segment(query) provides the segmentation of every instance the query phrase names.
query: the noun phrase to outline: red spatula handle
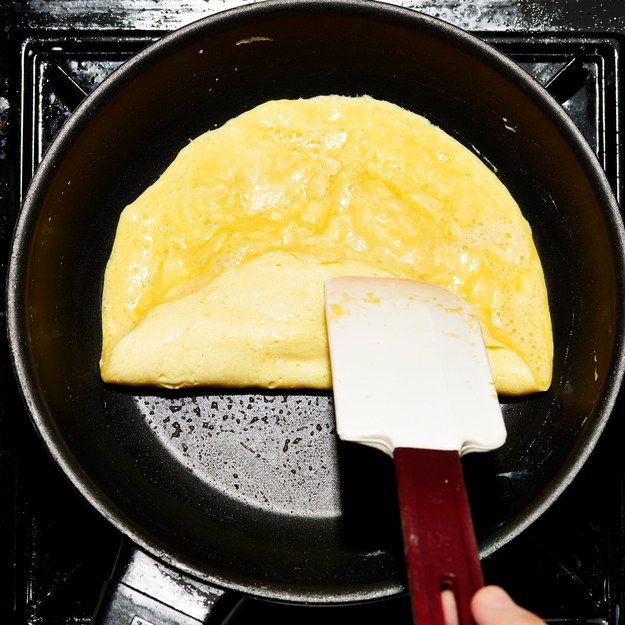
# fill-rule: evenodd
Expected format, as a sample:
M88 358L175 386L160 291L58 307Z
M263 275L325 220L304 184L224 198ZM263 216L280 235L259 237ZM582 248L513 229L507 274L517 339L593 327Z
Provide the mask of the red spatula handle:
M483 580L475 536L458 452L400 448L394 452L404 544L414 621L420 625L445 625L440 595L443 589L449 589L454 593L460 625L474 625L469 606L472 596L483 584Z

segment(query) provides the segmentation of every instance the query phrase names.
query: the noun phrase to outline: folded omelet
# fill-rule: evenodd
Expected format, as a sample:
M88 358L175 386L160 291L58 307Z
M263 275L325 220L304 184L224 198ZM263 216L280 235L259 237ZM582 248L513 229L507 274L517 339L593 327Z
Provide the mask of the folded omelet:
M545 280L530 228L513 198L496 176L470 151L426 119L390 103L366 97L319 96L313 99L270 101L195 139L180 152L160 178L123 211L105 276L102 311L103 346L100 366L103 380L115 383L172 387L203 385L331 389L331 378L324 316L323 281L338 275L393 276L426 281L454 291L472 305L479 316L497 389L504 394L521 394L548 389L552 376L553 341Z

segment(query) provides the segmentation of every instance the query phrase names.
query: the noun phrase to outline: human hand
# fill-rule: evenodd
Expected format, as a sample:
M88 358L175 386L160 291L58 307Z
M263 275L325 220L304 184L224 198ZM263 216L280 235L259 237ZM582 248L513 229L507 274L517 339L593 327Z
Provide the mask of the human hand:
M531 612L517 605L502 588L495 586L488 586L479 590L473 598L471 606L473 615L478 625L546 625L543 620Z
M488 586L479 590L472 599L471 610L477 625L545 625L544 621L534 614L517 605L502 588L495 586ZM444 591L442 599L446 625L458 625L458 619L453 594L449 591Z

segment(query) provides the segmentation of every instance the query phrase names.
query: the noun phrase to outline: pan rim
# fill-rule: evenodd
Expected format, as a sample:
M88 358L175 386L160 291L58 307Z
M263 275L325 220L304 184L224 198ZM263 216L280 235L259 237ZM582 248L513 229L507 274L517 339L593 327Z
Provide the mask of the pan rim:
M259 15L320 11L364 15L419 29L450 40L470 54L491 65L528 94L549 117L582 163L598 194L603 198L604 216L609 223L614 251L615 279L620 288L611 366L608 375L611 384L603 393L595 420L577 456L562 466L558 475L552 480L553 488L546 487L541 495L534 500L522 519L517 515L499 528L481 550L481 556L486 557L514 538L541 516L573 480L596 445L614 406L625 371L625 305L625 231L619 209L606 176L596 156L573 121L541 85L510 59L475 36L451 24L408 8L368 0L266 0L212 14L166 35L131 58L117 69L83 101L62 128L46 152L30 184L17 219L10 251L7 278L7 328L12 362L23 398L36 429L54 460L83 497L120 531L139 546L170 565L217 586L265 598L292 602L325 603L361 602L400 594L403 590L401 583L381 582L367 585L359 590L345 588L330 592L294 590L280 584L212 573L191 565L168 551L163 544L144 535L140 526L130 519L91 481L60 436L52 420L47 418L45 403L32 388L33 371L30 362L23 307L26 284L25 276L18 271L21 258L28 255L30 236L36 224L39 201L54 171L56 162L62 158L75 137L113 92L154 57L199 34L209 34L213 29L238 24Z

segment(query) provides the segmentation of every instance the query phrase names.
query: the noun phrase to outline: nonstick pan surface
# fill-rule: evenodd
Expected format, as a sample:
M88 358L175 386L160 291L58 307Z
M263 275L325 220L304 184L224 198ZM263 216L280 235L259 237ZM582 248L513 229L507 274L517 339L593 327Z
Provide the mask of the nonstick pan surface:
M157 178L187 141L266 100L338 93L384 98L425 116L481 155L509 188L532 227L547 279L555 340L554 382L549 392L503 403L510 440L499 452L467 457L464 463L479 543L484 557L512 538L544 511L572 479L592 449L608 417L621 381L623 349L623 229L615 201L592 151L560 107L522 70L485 44L455 28L411 11L372 2L266 2L209 17L162 39L121 67L79 107L48 151L27 195L16 231L8 281L9 337L18 378L35 425L56 461L84 496L118 528L159 558L204 580L264 597L315 602L353 601L399 593L405 588L392 462L377 451L338 442L334 433L330 394L199 389L177 393L103 385L97 368L101 343L100 308L103 275L121 209Z

